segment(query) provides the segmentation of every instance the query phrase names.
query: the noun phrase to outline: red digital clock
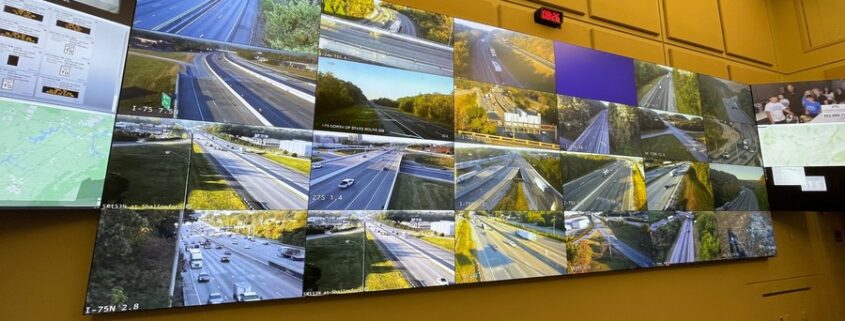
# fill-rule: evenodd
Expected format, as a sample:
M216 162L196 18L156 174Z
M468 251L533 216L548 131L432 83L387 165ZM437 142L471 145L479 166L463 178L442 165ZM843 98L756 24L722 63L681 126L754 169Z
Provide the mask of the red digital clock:
M563 21L563 13L564 12L542 7L535 11L534 17L536 23L556 28L561 28Z

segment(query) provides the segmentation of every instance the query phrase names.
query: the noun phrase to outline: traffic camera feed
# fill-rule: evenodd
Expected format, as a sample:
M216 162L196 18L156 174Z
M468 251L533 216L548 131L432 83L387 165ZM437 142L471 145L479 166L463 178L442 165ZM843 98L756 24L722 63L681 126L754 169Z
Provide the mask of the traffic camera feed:
M776 254L766 184L748 85L622 57L378 0L175 0L139 0L125 44L128 51L121 92L112 94L111 113L83 111L77 106L0 100L0 147L11 152L0 155L0 182L7 199L0 198L0 206L102 206L84 313L92 314L404 289L645 268L706 261L768 257ZM126 3L107 0L84 0L56 10L83 7L109 17L126 13ZM0 0L21 8L30 8L16 0ZM4 12L0 19L21 19Z
M307 239L307 250L309 254L306 264L305 295L312 296L357 292L367 292L397 289L443 286L454 284L455 258L454 254L455 220L454 211L371 211L317 212L311 211L308 218Z
M246 46L134 29L130 38L130 46L118 109L121 114L215 122L308 129L312 129L316 86L316 55Z
M517 149L457 143L455 171L457 176L455 180L455 208L462 210L511 210L516 211L541 210L550 211L563 209L563 199L560 153L542 150Z
M452 32L453 18L444 15L411 8L382 1L375 0L371 11L348 7L342 2L332 2L328 1L324 3L320 34L320 52L322 56L359 62L449 77L453 77L453 64Z
M313 162L310 185L309 210L382 210L397 209L420 210L453 210L454 174L452 170L455 161L453 142L429 141L359 134L352 134L328 132L315 132Z

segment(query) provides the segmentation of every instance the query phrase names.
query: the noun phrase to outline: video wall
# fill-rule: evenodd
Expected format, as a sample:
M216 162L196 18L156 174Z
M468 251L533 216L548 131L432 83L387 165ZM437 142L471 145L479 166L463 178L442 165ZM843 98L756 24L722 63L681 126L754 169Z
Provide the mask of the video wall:
M1 207L82 206L102 209L84 309L85 314L130 311L603 272L776 255L753 96L748 85L636 60L377 0L126 1L31 2L4 0L3 28L19 28L0 39L7 55L2 89L11 78L15 90L0 91ZM71 31L89 34L69 39L53 20L78 14ZM21 33L62 32L44 43L21 41ZM38 73L17 70L32 64Z

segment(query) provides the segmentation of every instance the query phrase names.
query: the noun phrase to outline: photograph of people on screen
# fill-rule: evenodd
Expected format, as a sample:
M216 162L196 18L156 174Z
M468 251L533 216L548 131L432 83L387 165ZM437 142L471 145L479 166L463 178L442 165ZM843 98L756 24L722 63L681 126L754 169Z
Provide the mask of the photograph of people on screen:
M845 122L845 94L845 82L840 81L819 81L757 85L752 87L757 123L761 125L790 124L810 124L840 122Z

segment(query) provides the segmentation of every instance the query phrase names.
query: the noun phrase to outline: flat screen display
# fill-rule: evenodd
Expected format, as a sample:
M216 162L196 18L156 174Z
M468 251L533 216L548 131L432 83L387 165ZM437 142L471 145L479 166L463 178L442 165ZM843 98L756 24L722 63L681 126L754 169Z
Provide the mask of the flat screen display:
M0 207L24 208L83 207L100 207L109 153L128 37L130 28L124 17L131 17L134 1L123 1L123 8L116 1L90 2L1 0L0 5L0 104L0 148Z
M103 205L84 312L92 314L440 286L645 268L719 260L767 257L776 254L750 90L744 85L695 73L608 54L383 1L176 1L164 12L157 0L142 0L136 5L122 85L102 198ZM98 10L109 12L109 5L88 1Z

